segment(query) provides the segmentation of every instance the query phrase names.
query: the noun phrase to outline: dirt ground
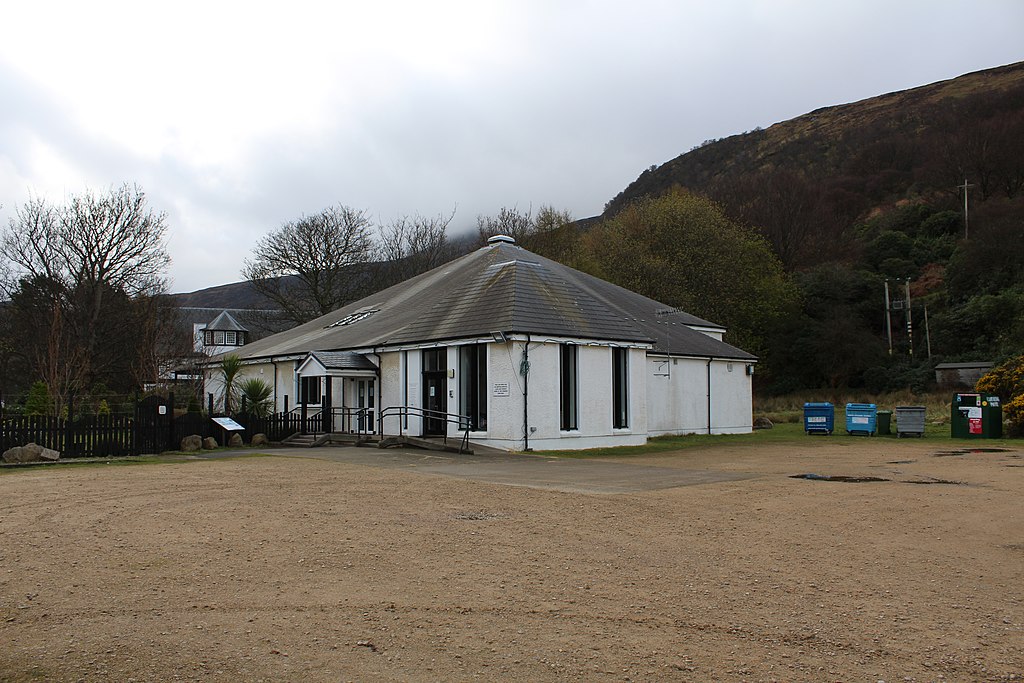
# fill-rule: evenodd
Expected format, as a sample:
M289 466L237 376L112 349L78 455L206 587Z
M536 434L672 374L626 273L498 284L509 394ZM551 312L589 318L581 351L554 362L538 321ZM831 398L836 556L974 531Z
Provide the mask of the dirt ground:
M740 474L746 478L624 493L588 493L505 485L393 467L290 457L255 457L159 465L29 469L0 474L0 680L7 681L697 681L937 681L1024 680L1024 451L939 454L949 442L821 439L805 446L731 447L622 460L630 467L650 466ZM790 478L801 473L886 478L860 483Z

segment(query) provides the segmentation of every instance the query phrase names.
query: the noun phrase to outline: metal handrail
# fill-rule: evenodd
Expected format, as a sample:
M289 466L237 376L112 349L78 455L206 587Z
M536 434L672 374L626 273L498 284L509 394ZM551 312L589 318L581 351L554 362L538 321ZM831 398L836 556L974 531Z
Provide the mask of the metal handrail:
M342 425L345 431L364 437L372 433L369 426L374 422L369 416L374 409L365 407L361 408L344 407L304 406L300 404L286 413L286 415L299 414L303 433L311 433L308 431L311 426L313 434L333 432L337 416L340 416ZM329 410L331 430L323 430L323 414ZM356 422L357 428L352 431L351 426L353 417L357 418Z
M384 433L384 418L389 417L399 416L399 436L404 435L404 421L400 418L419 417L444 420L446 424L457 424L459 429L463 431L463 437L459 449L459 454L468 449L469 439L469 433L472 427L471 420L469 416L444 412L411 406L390 406L380 410L378 415L379 431L382 437ZM443 435L443 442L447 445L447 429Z
M367 436L372 432L367 425L372 425L373 420L369 418L369 413L375 409L366 407L359 408L345 407L331 407L331 423L333 428L335 416L340 415L342 419L342 424L343 428L347 427L347 432L356 434L361 437ZM351 428L353 416L356 418L357 430L352 430Z

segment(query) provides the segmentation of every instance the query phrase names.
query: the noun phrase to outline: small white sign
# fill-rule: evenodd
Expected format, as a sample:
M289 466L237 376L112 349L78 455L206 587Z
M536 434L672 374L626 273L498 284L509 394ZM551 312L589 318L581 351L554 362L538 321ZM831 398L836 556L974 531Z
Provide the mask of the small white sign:
M158 408L158 414L161 415L166 415L167 413L167 406L163 405L159 405Z
M493 396L498 397L506 397L510 395L510 386L506 381L501 383L493 383Z
M245 428L231 418L227 417L216 417L212 420L227 431L244 431Z

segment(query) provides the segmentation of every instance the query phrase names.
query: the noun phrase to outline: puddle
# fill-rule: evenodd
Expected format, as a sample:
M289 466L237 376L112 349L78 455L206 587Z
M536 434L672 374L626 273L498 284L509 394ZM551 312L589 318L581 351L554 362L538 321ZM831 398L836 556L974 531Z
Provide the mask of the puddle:
M790 475L790 478L805 479L819 481L841 482L850 483L881 482L891 481L889 479L874 477L835 475L823 475L808 473L809 474Z
M1001 448L973 448L969 449L962 449L946 451L940 451L933 454L934 457L956 457L978 453L994 453L1011 452L1011 449Z
M805 479L809 480L850 483L889 482L894 480L878 477L862 476L830 475L823 475L811 473L806 474L790 475L790 478ZM898 483L903 483L923 485L929 485L933 484L942 485L967 485L966 482L933 478L925 479L901 480L895 480Z

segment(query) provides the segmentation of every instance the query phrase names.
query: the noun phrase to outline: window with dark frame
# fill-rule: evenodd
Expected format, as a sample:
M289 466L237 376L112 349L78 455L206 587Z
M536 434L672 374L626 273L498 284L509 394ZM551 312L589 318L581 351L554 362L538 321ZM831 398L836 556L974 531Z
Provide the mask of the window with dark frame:
M459 414L469 417L470 427L473 431L483 431L487 429L487 348L485 344L476 344L459 347Z
M560 427L562 431L578 430L578 349L577 345L563 344L560 349Z
M620 429L629 428L629 394L628 371L628 349L622 348L612 348L612 383L613 405L613 428Z
M321 377L302 377L300 380L300 403L313 404L320 404L322 399L321 388Z

